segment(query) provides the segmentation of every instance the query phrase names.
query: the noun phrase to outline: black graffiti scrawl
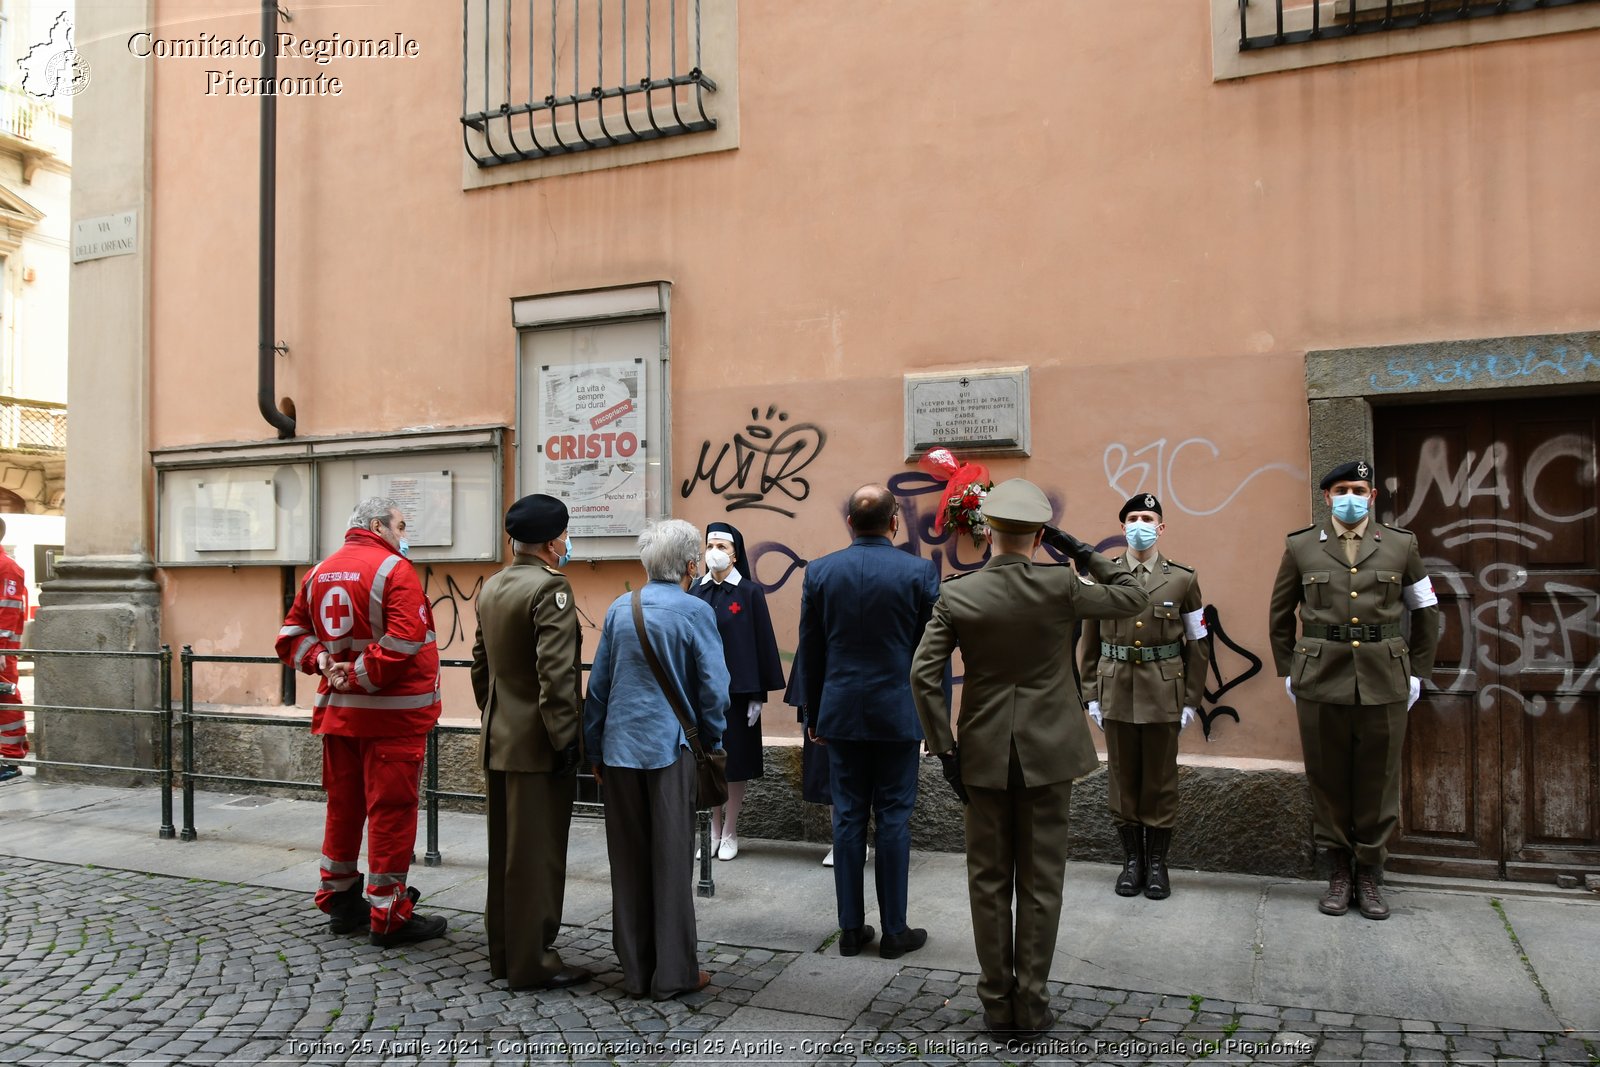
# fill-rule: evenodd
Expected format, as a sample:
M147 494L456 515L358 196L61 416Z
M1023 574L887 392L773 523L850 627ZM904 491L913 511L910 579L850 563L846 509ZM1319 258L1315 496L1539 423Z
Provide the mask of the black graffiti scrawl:
M749 424L713 452L713 441L702 442L694 475L682 483L679 494L686 499L702 482L726 501L726 512L750 508L770 510L791 518L796 514L786 505L806 500L811 492L811 482L800 474L819 457L827 441L827 433L814 423L797 423L785 426L790 415L770 404L763 413L759 407L751 409Z
M1210 670L1218 685L1215 691L1208 687L1204 689L1204 698L1213 705L1209 710L1204 707L1197 709L1206 738L1210 741L1214 719L1225 715L1240 723L1240 716L1234 707L1217 703L1225 694L1260 673L1263 663L1262 659L1229 637L1221 623L1219 612L1214 604L1208 604L1203 608L1207 631L1205 640L1209 646ZM1243 672L1229 680L1224 679L1218 659L1216 645L1219 641L1227 648L1243 657L1250 664Z

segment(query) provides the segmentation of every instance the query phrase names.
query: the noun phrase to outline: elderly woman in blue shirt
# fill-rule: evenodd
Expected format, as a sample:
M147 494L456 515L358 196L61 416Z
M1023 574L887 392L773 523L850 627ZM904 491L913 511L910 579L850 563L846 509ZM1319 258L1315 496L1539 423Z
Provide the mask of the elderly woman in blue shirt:
M605 816L614 905L613 942L629 995L663 1000L707 987L711 976L698 968L692 881L696 762L676 713L644 655L632 615L632 594L623 594L607 610L589 681L584 718L585 747L605 790ZM638 538L639 554L650 581L640 590L647 636L667 679L696 720L700 744L708 751L717 748L724 733L730 681L712 607L686 591L698 574L702 556L700 532L682 519L651 523Z

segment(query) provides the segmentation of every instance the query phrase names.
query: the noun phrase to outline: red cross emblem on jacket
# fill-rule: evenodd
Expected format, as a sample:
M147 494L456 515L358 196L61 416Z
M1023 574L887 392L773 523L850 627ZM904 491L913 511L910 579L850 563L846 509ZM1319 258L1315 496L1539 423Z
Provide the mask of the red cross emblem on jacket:
M728 609L731 615L736 615L740 613L742 609L738 602L734 602L729 605Z

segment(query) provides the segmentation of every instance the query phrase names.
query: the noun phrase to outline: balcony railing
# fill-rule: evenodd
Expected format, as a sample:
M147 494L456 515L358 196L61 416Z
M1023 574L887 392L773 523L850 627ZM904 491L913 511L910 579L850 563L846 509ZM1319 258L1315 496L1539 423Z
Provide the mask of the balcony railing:
M65 404L0 396L0 450L65 451L67 435L67 408Z
M0 133L27 140L33 139L38 110L36 103L27 93L15 86L0 86Z
M1400 0L1271 0L1239 0L1240 51L1246 51L1324 40L1335 40L1363 34L1383 33L1468 20L1480 20L1593 3L1600 0Z
M462 121L466 150L480 168L713 130L718 123L706 113L704 95L717 87L701 66L701 0L463 0L463 52Z

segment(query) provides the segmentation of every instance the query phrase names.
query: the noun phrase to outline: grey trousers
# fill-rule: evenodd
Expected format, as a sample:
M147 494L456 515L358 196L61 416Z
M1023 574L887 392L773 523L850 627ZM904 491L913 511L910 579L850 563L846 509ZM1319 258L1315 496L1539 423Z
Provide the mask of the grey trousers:
M699 972L693 886L696 765L692 751L683 747L675 764L652 770L604 767L605 818L613 897L613 945L623 973L625 991L632 996L665 998L697 985Z

